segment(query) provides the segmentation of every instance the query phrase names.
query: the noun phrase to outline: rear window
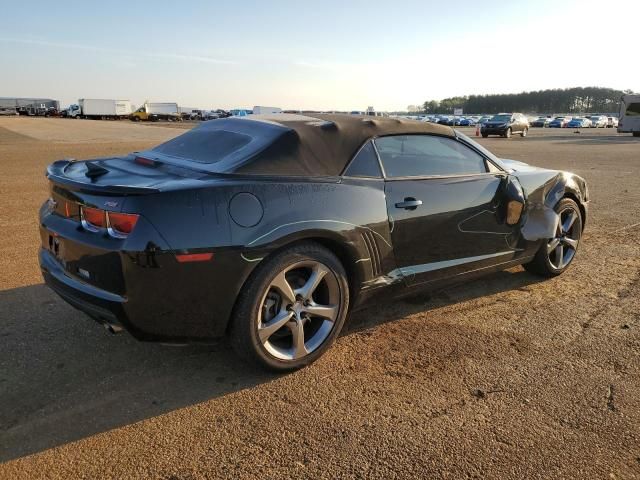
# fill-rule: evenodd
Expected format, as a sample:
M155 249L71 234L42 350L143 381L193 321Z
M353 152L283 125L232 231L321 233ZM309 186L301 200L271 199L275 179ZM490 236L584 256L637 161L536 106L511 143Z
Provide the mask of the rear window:
M628 105L627 104L625 115L628 116L640 116L640 103L632 103Z
M356 155L347 169L344 175L358 177L364 177L381 178L381 173L378 159L371 141L368 141Z
M249 144L253 140L251 136L245 134L223 130L194 129L165 143L155 147L152 151L166 155L181 158L200 163L207 164L212 164L220 161Z

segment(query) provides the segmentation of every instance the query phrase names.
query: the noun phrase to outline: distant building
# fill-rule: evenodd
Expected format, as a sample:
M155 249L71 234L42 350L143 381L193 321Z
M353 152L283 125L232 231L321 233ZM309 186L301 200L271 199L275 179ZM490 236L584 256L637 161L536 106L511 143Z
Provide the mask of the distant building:
M59 111L59 101L45 98L29 98L7 97L0 97L0 109L4 110L14 108L19 114L34 115L41 114L52 107Z

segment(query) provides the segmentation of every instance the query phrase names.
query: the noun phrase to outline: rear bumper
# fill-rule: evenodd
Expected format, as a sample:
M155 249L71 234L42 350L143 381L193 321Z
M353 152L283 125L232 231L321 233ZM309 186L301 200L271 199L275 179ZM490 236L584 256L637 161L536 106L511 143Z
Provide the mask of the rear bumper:
M66 275L64 270L52 254L45 249L41 249L39 255L39 261L45 283L64 300L71 305L107 327L114 333L123 330L128 322L124 314L123 305L126 301L124 297L102 290Z
M169 226L163 225L177 247L171 248L153 224L143 214L139 217L135 231L126 239L113 238L105 233L88 231L81 227L75 211L69 218L51 210L49 201L40 210L41 249L39 253L39 261L45 282L67 302L115 331L125 329L138 340L182 343L207 341L225 334L238 293L256 263L247 261L242 257L243 247L215 247L215 243L224 241L213 228L199 229L203 218L201 209L182 209L189 213L195 212L192 219L181 219L184 225L192 222L199 227L177 234ZM206 261L181 263L176 256L180 253L209 253L213 255ZM111 197L83 194L76 202L100 206ZM148 202L140 209L147 209L153 214L150 196L131 196L127 201ZM81 194L64 190L67 196ZM212 242L211 246L203 247L204 240ZM208 238L203 240L201 232L206 232ZM171 224L171 217L162 221Z

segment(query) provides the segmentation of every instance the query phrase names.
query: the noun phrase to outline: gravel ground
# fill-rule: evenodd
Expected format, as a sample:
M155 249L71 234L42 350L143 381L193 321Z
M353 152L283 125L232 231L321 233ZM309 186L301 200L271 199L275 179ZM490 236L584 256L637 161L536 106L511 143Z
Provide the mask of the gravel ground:
M143 478L181 480L203 478L578 478L640 479L640 141L605 130L532 130L529 138L479 140L498 155L546 167L571 170L588 179L592 200L587 229L574 266L559 278L543 281L517 268L436 293L422 295L355 314L343 336L321 360L300 372L281 376L254 371L238 361L223 341L211 346L177 348L139 343L126 335L112 336L43 287L37 264L37 210L48 194L43 168L55 158L86 158L141 149L180 133L180 129L128 123L53 119L0 118L0 225L4 240L0 246L0 442L0 478Z

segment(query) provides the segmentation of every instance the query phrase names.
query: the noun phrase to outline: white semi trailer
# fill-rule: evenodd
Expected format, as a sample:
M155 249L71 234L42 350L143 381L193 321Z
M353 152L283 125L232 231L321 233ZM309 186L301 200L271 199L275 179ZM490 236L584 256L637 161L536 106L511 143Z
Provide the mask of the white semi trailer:
M72 118L92 118L96 119L121 118L127 118L132 112L131 102L127 100L101 99L79 99L77 104L72 104L64 112L64 116Z

